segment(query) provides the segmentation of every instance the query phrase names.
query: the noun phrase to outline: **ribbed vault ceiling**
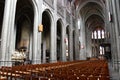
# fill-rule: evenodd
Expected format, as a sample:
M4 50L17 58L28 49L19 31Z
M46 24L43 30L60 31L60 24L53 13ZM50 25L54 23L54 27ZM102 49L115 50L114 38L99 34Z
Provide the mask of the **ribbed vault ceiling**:
M79 1L79 6L78 11L79 9L79 14L80 14L82 19L84 20L85 24L85 26L89 28L89 29L93 31L94 30L97 28L104 28L104 2L105 4L104 0L79 0L78 3Z
M102 18L100 16L96 15L91 15L87 20L85 24L89 29L94 30L100 28L104 29L104 22Z
M24 18L20 18L23 17L25 17L26 16L29 20L30 18L30 22L33 22L34 18L34 12L32 2L31 1L33 0L17 0L16 14L16 22L18 19L21 19L22 22ZM19 20L19 21L20 21L21 20Z

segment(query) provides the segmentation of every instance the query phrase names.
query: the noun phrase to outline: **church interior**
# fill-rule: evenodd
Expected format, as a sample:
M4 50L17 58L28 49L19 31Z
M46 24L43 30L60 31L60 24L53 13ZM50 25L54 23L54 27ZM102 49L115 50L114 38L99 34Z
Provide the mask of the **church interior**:
M120 1L118 0L0 0L0 80L120 80L120 37Z

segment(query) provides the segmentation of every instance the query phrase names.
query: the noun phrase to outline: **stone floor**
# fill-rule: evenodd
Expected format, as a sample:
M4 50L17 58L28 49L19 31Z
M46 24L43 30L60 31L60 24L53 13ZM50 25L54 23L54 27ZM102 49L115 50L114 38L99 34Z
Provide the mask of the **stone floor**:
M109 70L110 76L110 80L120 80L120 77L118 73L114 71L114 70L111 64L109 62L108 66L109 64Z

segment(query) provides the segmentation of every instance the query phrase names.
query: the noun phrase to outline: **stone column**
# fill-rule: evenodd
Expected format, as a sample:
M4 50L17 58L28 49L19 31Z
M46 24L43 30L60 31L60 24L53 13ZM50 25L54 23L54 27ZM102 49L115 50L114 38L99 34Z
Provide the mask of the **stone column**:
M87 35L85 36L87 36L86 49L86 53L87 57L91 57L92 53L92 49L91 46L92 48L91 43L91 33L89 29L85 29L87 30Z
M79 33L80 35L78 28L77 24L76 23L75 32L75 60L79 60L80 58L79 54L80 56L81 53L80 52L81 44L79 40L80 40L79 37L80 37ZM77 20L76 19L76 21L77 21Z
M33 54L33 48L32 50L33 44L33 35L31 33L30 38L30 50L29 55L29 59L32 60Z
M114 38L115 37L113 31L114 31L114 27L112 27L112 25L111 22L109 22L109 16L108 16L108 12L112 13L112 5L111 5L111 0L106 0L106 8L107 8L107 10L105 10L105 13L106 13L106 18L105 18L106 20L105 20L105 25L106 27L105 28L106 30L105 30L105 41L107 42L108 41L108 39L106 38L106 33L108 29L110 31L111 36L109 40L110 43L111 43L111 56L112 56L111 63L112 66L114 66L114 56L115 56L115 54L113 54L114 53L114 43L115 41L114 41ZM113 29L112 29L113 28Z
M81 28L81 45L82 47L80 53L80 59L82 60L86 60L86 40L85 35L86 37L85 32L85 26L83 21L81 20L82 21Z
M119 52L120 52L119 48L120 50L120 46L117 44L120 44L119 39L120 34L118 33L120 33L119 30L119 23L118 19L119 15L118 16L117 10L118 6L117 8L117 2L113 0L112 1L113 12L114 16L113 14L114 19L114 23L115 33L115 41L116 45L115 43L116 51L116 55L115 59L116 63L115 61L116 67L116 71L120 70L119 69L119 61L120 57L118 56L120 56Z
M117 63L118 65L118 71L120 75L120 37L119 39L120 35L120 15L119 17L120 11L120 1L119 0L115 0L116 12L117 25L117 31L116 31L118 35L117 40L118 41L117 45L118 53L118 57L117 55L118 59Z
M115 23L112 22L112 23L111 22L108 22L108 25L107 26L109 27L110 26L110 33L111 33L111 52L112 52L112 64L114 69L116 70L118 69L118 65L116 63L118 55L117 55L117 47L116 47L117 44L116 42L118 42L116 41L116 32L115 32L116 30L115 29L116 27ZM113 7L113 3L112 0L107 0L106 2L107 2L107 8L109 12L111 12L112 13L113 17L116 17L114 16L116 13L113 12L115 11L114 9L116 9ZM113 21L114 19L116 20L115 18L113 18ZM114 22L116 22L115 20ZM114 10L114 11L113 10ZM107 40L108 40L108 39ZM115 53L115 54L114 54Z
M96 53L95 51L95 57L99 56L98 55L98 34L96 30L96 34L95 45L95 49Z
M52 21L51 26L51 36L50 34L51 39L50 42L51 40L50 44L51 42L50 47L50 62L56 62L57 60L57 50L56 52L57 48L57 45L56 47L57 41L56 42L57 38L56 40L57 34L57 27L56 29L57 23L57 0L54 0L54 10L55 8L54 13L54 17L51 17L55 19L52 19L51 23ZM53 22L53 20L54 20L54 21Z
M54 33L56 33L54 29L54 27L57 27L53 25L56 23L52 21L51 25L52 23L51 28L51 32L50 39L51 37L50 44L50 62L56 62L56 54L54 48L55 50L55 42L54 41L56 40L55 36L56 34Z
M95 57L95 35L93 31L93 44L92 42L93 46L93 54L92 52L93 56L91 57Z
M11 12L9 13L11 13L10 17L11 17L9 21L8 35L7 43L8 41L7 45L10 47L8 47L8 51L6 55L8 55L6 57L6 61L11 61L11 56L13 52L14 54L15 48L15 43L14 45L15 41L15 31L14 33L15 29L14 31L15 26L14 21L15 23L15 16L16 6L17 0L11 0ZM13 64L12 63L10 62L5 65L9 66Z
M66 39L65 33L66 34L66 29L64 27L62 27L62 61L66 61L66 44L65 44L65 39ZM64 26L64 25L63 25Z
M38 7L36 3L39 3L37 2L36 2L33 0L34 8L34 19L33 32L33 48L32 46L33 50L33 54L32 52L33 56L32 59L33 57L32 62L34 64L36 64L40 62L39 60L40 56L40 53L38 51L38 31L39 19L38 20L39 16L38 17L39 14Z
M8 38L9 34L9 27L13 26L12 19L15 19L13 18L15 13L15 12L14 10L15 8L12 8L16 6L13 4L13 1L9 0L10 1L6 0L5 0L5 4L4 13L3 22L2 29L1 42L1 52L2 54L1 59L2 61L6 61L10 59L8 59L9 53L8 54L9 45L8 44L10 43L7 43ZM7 62L6 64L2 63L1 65L7 65ZM13 10L14 12L12 12ZM15 2L16 2L16 1L15 0ZM12 4L14 5L11 5Z
M72 14L69 15L71 15L70 20L70 24L71 22L69 29L69 44L70 56L70 61L73 61L73 33L72 35L73 28L72 30L73 26Z
M118 37L120 37L120 15L119 17L120 11L120 1L119 0L115 0L116 4L116 6L117 18L116 16L118 23ZM119 75L120 73L120 38L118 38L119 46L117 43L118 47L118 63Z
M63 13L64 16L62 28L62 61L66 61L66 44L64 40L66 39L66 28L65 30L66 26L65 23L66 25L66 8L64 8L64 15ZM66 1L62 0L64 1L64 5L65 7Z
M44 40L43 43L43 54L42 52L43 56L42 55L43 59L42 62L45 63L46 63L46 40Z
M38 52L39 56L37 58L39 62L37 63L40 64L41 62L41 40L42 38L41 33L43 32L38 32ZM39 11L38 15L39 17L38 18L38 22L40 26L42 23L42 7L41 9L43 2L43 0L38 0L38 9L39 7L38 13ZM43 28L43 30L44 30L44 29Z
M72 61L73 59L73 52L72 48L73 50L72 44L73 46L73 42L71 41L73 41L72 36L72 31L70 26L69 29L69 38L68 36L69 40L69 44L68 42L69 46L68 44L69 52L69 60Z

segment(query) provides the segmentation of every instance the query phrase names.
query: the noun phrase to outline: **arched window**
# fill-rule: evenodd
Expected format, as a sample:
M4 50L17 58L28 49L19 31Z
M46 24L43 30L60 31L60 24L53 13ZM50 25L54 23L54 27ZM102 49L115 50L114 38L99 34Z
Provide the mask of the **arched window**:
M102 32L102 39L105 38L105 33L103 29Z
M94 39L97 39L97 33L98 32L94 31Z
M104 55L105 51L104 53L104 47L100 46L100 55Z
M104 39L105 37L105 33L104 29L97 29L93 31L91 36L93 40L94 39Z
M92 31L92 39L94 39L94 33Z
M102 52L102 47L100 45L100 55L104 54Z
M101 39L101 31L100 30L96 31L98 32L98 39Z

